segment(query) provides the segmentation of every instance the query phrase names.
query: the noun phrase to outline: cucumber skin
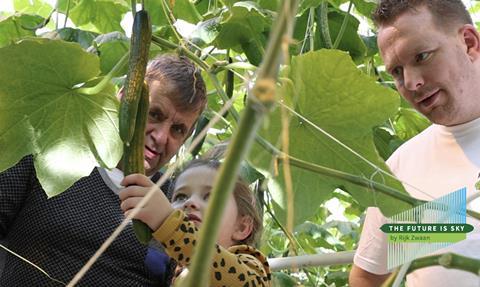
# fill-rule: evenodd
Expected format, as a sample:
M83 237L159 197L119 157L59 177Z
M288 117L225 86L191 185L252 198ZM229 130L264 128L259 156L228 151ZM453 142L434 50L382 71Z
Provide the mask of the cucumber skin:
M125 93L121 101L119 115L119 124L120 136L123 142L129 145L132 140L134 131L138 104L142 91L146 69L148 61L148 54L151 40L152 30L148 13L144 10L140 10L135 15L132 29L131 44L131 49L129 59L129 67L126 80L125 89Z
M131 142L128 147L125 143L124 146L123 169L125 176L135 173L145 174L144 161L144 150L145 130L148 116L149 102L149 94L147 86L145 82L142 86L142 90L141 97L138 104L137 118L135 124L134 134ZM141 221L133 218L133 227L136 236L140 243L147 245L152 238L152 231L148 225Z

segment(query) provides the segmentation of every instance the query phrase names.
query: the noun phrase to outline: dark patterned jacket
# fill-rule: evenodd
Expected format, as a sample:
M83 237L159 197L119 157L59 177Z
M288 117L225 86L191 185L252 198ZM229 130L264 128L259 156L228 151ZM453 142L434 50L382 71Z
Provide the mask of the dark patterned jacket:
M107 185L96 167L89 176L81 179L65 192L48 200L35 175L32 156L27 156L16 165L0 174L0 241L6 242L7 247L42 268L55 279L68 283L121 222L124 218L118 197ZM157 278L146 268L145 259L148 248L140 244L136 239L131 224L119 236L86 274L77 286L130 286L165 286L166 278ZM62 284L55 282L30 265L11 254L7 254L4 268L0 278L0 286L5 287L62 286Z

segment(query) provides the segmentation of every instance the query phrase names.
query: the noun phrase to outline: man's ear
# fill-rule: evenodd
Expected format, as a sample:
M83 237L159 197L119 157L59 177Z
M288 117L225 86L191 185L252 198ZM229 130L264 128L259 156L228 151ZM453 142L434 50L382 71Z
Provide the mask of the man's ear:
M466 46L467 50L467 54L469 55L470 59L472 62L480 58L480 37L479 33L475 28L475 27L469 24L465 24L460 30L461 36Z
M232 235L232 240L238 242L242 241L249 237L253 230L253 221L252 217L247 215L244 215L237 218L235 229Z

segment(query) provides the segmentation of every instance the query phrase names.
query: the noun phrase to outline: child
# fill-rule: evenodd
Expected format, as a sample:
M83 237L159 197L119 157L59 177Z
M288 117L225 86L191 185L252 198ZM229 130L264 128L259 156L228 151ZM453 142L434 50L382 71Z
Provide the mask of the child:
M177 178L174 185L171 205L161 191L157 190L154 196L141 210L135 217L145 222L154 232L153 237L163 245L167 254L181 266L188 266L191 260L192 252L198 238L198 229L204 219L208 200L220 162L212 160L193 160ZM215 254L213 259L210 280L210 286L270 286L270 272L266 258L258 251L249 245L255 244L256 236L262 224L254 204L255 200L247 184L238 178L233 193L226 204L222 220ZM148 178L142 175L137 174L124 177L122 185L129 186L120 193L121 207L126 216L137 205L153 184Z

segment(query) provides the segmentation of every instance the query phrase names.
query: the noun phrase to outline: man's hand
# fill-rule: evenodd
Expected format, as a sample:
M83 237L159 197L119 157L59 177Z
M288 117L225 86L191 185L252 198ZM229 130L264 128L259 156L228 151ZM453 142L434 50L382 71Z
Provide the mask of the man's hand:
M164 221L173 211L173 209L170 203L161 190L147 177L141 174L132 174L125 177L121 183L124 186L128 186L119 193L120 200L122 201L120 208L124 211L125 216L128 216L133 210L148 193L153 187L154 193L148 202L144 204L138 213L133 217L146 223L154 232L161 226Z
M366 271L363 269L359 267L354 264L352 267L349 277L349 283L351 287L378 287L387 279L390 274L379 275Z

